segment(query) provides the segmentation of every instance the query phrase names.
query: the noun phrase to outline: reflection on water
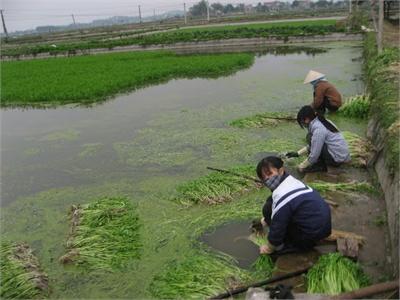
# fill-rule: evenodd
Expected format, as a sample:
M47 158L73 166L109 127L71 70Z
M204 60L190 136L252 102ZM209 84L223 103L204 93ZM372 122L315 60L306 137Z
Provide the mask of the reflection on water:
M197 114L207 127L216 128L226 126L227 122L232 119L263 111L295 110L302 105L311 101L311 88L302 84L303 78L309 69L316 69L328 75L328 79L336 85L345 97L363 92L363 85L360 80L352 81L361 71L360 63L352 60L359 55L359 48L349 47L352 43L329 44L329 49L302 47L275 47L263 53L258 54L252 67L230 76L214 79L181 79L143 89L91 107L71 106L46 109L2 109L2 204L8 203L18 197L57 187L84 185L90 183L99 183L113 179L129 178L133 180L151 176L158 166L134 166L122 161L116 152L114 145L133 141L140 130L150 125L161 117L168 120L170 114L178 115L186 111ZM163 128L181 126L188 128L195 125L195 119L166 123ZM146 156L146 147L151 147L152 143L157 144L157 140L150 140L147 145L142 145L141 153ZM279 135L279 128L272 129ZM166 151L174 151L173 145Z

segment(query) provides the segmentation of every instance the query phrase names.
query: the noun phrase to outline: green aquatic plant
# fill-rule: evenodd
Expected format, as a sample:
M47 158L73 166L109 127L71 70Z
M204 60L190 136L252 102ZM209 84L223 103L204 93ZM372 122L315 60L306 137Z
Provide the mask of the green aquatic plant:
M339 115L342 115L346 117L355 118L367 119L369 114L370 108L370 104L369 97L365 95L357 95L348 99L344 102L343 106L341 106L338 112Z
M166 51L155 51L151 52L135 52L106 54L53 59L42 59L38 60L2 62L2 106L27 105L56 105L72 103L78 103L87 104L104 100L118 93L130 91L150 85L167 81L176 78L213 77L228 75L252 65L255 54L245 53L195 55L179 55ZM59 138L50 135L50 139Z
M252 269L255 271L256 275L265 279L266 278L271 277L272 274L274 270L274 264L270 256L266 254L260 254L256 261L252 264Z
M350 154L351 156L351 160L350 165L357 167L366 167L371 155L372 145L365 139L352 132L344 131L342 133L349 147Z
M253 181L229 174L216 172L214 172L209 174L182 184L178 185L176 189L177 193L175 200L183 204L187 205L200 203L209 204L216 204L226 202L231 200L235 194L240 194L256 187L256 185ZM253 165L247 165L231 168L230 167L229 171L250 176L255 176L255 169Z
M72 206L70 213L70 219L71 223L70 234L66 244L67 253L60 258L60 262L64 264L72 263L89 269L106 270L111 270L122 267L124 263L136 258L140 258L141 248L141 244L139 232L140 225L138 216L135 209L127 198L103 198L92 203L84 205Z
M101 143L88 143L82 145L83 150L77 155L81 158L93 157L104 145Z
M357 182L355 181L343 183L333 183L321 181L315 181L309 183L309 186L321 193L330 192L340 191L345 192L356 192L372 194L377 194L378 192L376 188L371 184L367 182Z
M221 254L214 254L204 251L197 251L187 255L178 261L173 261L166 266L161 273L154 278L149 288L152 295L157 298L164 299L178 299L201 298L206 298L220 293L224 291L228 288L234 287L247 281L251 278L248 272L237 267L235 262L231 257Z
M253 116L237 119L230 122L229 125L234 127L243 128L261 128L273 126L277 126L280 122L289 121L296 121L296 117L293 113L273 112L265 112L265 113L253 115Z
M14 243L2 241L0 247L0 266L1 276L0 295L2 299L34 299L38 298L42 299L47 297L49 292L48 283L48 277L40 268L38 260L33 254L31 249L26 243Z
M306 277L307 283L307 293L320 293L334 295L355 290L368 285L369 281L368 277L363 272L359 264L356 263L338 253L330 253L320 257L318 261L308 272Z

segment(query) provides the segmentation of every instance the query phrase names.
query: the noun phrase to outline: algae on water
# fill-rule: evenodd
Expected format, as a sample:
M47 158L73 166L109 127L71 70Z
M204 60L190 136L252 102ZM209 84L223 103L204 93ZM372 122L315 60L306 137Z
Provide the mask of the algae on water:
M124 263L132 259L140 257L141 243L139 232L140 225L138 216L132 204L125 198L104 198L89 204L83 205L72 206L70 213L70 218L71 226L69 235L66 245L66 254L59 259L64 264L75 264L88 269L107 270L111 270L123 267Z
M0 294L1 298L6 299L24 299L47 298L49 291L47 275L41 270L38 259L34 256L30 247L25 243L14 243L3 241L2 240L0 248L0 255L1 259L0 264L1 277Z
M280 122L296 121L296 117L294 113L274 112L267 112L258 114L248 117L237 119L230 122L229 125L234 127L243 128L261 128L273 126L277 126Z

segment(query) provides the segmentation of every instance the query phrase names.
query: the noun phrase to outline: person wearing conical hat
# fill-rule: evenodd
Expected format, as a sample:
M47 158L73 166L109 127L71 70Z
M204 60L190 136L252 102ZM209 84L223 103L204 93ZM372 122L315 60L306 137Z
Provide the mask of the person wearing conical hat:
M326 108L331 112L337 111L342 104L342 99L341 95L335 87L330 83L326 80L325 75L314 70L310 70L305 79L304 84L310 83L313 87L314 93L314 97L313 101L311 105L320 115L324 115Z

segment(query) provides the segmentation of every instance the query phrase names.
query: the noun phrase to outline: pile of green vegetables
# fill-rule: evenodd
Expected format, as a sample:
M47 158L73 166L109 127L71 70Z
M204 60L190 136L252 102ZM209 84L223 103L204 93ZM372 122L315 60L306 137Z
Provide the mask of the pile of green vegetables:
M321 256L317 263L310 269L307 275L307 293L321 293L335 295L340 293L352 291L368 285L369 281L368 277L363 272L360 266L356 263L338 253L332 253Z
M362 193L375 194L378 192L376 188L371 184L367 182L358 182L354 181L348 182L333 183L321 181L315 181L309 183L309 186L321 193L330 192L342 191L343 192L357 192Z
M130 260L140 257L141 249L141 245L139 231L140 225L138 216L135 209L128 199L124 198L103 198L90 204L72 207L71 216L71 227L70 236L67 241L67 253L59 259L63 263L73 263L86 269L99 270L112 270L116 268L121 268L123 264Z
M264 113L258 114L248 117L237 119L230 122L229 125L234 127L243 128L261 128L271 126L277 126L280 122L287 121L296 121L296 116L290 113L276 112L266 112Z
M200 203L211 204L216 204L226 202L232 200L234 195L243 193L256 187L255 183L253 181L229 174L214 172L207 175L182 184L176 187L177 193L175 200L182 204L187 205ZM229 171L250 176L255 176L255 170L253 165L247 165L229 169Z
M371 153L372 146L367 140L362 138L353 132L343 131L342 133L349 147L350 152L351 156L351 165L355 167L366 167Z
M171 299L206 298L220 293L226 290L226 288L232 288L250 280L250 273L235 266L235 261L230 257L222 254L218 255L212 254L205 251L199 251L187 256L180 261L172 261L162 273L155 277L149 288L153 296L160 299Z
M0 295L2 299L23 299L46 298L49 292L48 287L48 280L47 275L40 270L38 259L33 254L31 249L27 244L23 243L18 244L5 241L1 243L0 250L0 268L1 274Z
M370 108L370 102L368 96L364 95L357 95L348 99L347 100L339 110L338 113L346 117L367 119L369 114Z
M252 267L256 274L256 276L258 276L261 278L267 278L271 276L273 272L274 268L274 264L270 256L266 254L261 254L257 259L252 265ZM259 247L266 244L267 242L267 238L265 234L255 233L254 233L250 236L250 240Z

